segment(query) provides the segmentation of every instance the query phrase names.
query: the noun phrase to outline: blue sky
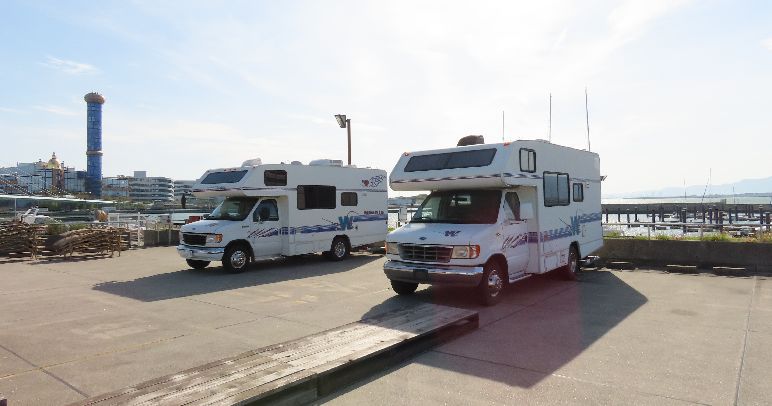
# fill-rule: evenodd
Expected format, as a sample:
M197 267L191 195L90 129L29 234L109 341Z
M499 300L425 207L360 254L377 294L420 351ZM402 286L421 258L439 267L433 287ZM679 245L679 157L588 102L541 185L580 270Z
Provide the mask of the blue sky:
M772 2L640 0L632 1L367 2L147 1L5 1L0 8L0 75L3 90L0 94L0 167L48 158L53 150L68 165L85 170L85 93L93 90L104 94L104 175L111 176L146 169L151 175L195 179L207 168L233 166L255 156L271 162L324 158L346 159L346 131L338 128L332 114L345 113L352 119L354 164L391 169L402 151L451 147L460 136L483 133L488 141L501 141L501 111L506 111L506 139L548 138L548 93L553 92L553 142L585 149L584 87L589 89L592 150L601 154L604 193L612 194L671 186L704 184L712 169L712 184L769 176L772 123Z

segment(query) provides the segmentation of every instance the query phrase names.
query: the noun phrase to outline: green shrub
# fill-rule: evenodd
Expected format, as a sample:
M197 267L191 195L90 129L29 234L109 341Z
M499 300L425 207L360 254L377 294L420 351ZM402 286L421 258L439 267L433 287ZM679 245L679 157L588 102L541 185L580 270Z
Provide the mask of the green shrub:
M733 239L729 234L725 233L721 232L723 233L712 234L702 235L704 236L700 240L707 241L733 241Z

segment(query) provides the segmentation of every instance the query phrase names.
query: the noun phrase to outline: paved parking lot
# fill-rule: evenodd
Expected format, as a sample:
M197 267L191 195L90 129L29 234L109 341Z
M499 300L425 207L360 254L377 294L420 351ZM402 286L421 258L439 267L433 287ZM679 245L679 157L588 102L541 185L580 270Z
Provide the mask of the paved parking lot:
M413 360L324 399L333 404L393 403L450 404L639 404L769 404L772 400L772 281L761 277L742 278L670 274L654 271L623 272L599 270L585 272L578 283L561 281L545 276L531 278L508 290L501 305L481 309L464 289L426 288L411 297L396 297L382 273L382 256L361 254L338 264L313 256L259 264L243 274L226 274L221 269L189 270L171 247L124 252L121 257L61 262L0 260L0 392L12 404L64 404L263 346L300 337L411 304L429 302L479 310L481 329L426 352Z

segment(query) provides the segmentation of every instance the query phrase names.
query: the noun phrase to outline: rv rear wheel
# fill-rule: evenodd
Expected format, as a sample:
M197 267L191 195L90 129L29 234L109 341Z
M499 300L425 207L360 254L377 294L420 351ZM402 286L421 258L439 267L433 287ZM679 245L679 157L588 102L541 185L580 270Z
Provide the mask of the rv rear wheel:
M250 255L247 249L242 245L233 245L226 250L222 260L223 266L226 270L232 273L240 273L246 270L250 261Z
M502 293L507 282L507 278L506 273L497 261L490 261L485 265L484 270L483 277L478 288L478 293L482 304L486 306L490 306L494 305L500 301Z
M336 237L332 242L330 251L327 252L327 257L331 260L335 261L339 261L345 259L350 253L350 249L347 242L345 238L341 237Z
M390 280L393 289L397 294L402 295L408 295L414 293L418 287L418 283L414 283L394 280Z
M186 261L188 265L194 269L201 270L207 267L210 263L210 261L187 259Z
M562 275L563 279L568 280L577 280L577 274L580 270L579 255L578 250L576 246L572 245L569 250L569 254L568 263L562 270Z

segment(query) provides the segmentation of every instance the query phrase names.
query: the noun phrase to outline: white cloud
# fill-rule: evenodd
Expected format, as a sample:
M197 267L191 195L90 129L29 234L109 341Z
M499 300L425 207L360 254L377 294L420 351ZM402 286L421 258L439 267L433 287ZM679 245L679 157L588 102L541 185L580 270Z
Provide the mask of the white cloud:
M22 113L22 110L17 109L13 108L0 107L0 112L9 113Z
M75 116L79 114L78 112L68 109L64 107L53 105L38 105L32 107L38 110L58 115L65 116Z
M767 49L767 50L772 51L772 37L771 37L762 41L762 46Z
M44 66L61 71L65 73L74 75L81 74L88 74L97 73L98 69L94 66L89 64L48 56L45 62L40 63Z

